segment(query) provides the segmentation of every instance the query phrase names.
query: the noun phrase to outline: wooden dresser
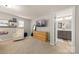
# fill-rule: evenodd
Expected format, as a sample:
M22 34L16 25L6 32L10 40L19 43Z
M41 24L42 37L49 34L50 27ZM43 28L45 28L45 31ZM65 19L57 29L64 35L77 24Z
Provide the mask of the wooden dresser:
M48 32L46 32L34 31L33 33L33 37L42 41L48 41Z

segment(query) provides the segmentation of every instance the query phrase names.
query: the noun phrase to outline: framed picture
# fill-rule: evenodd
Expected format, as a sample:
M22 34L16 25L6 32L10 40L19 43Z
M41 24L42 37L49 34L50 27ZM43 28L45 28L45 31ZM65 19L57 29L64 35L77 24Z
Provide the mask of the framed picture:
M43 20L37 20L36 22L36 26L39 27L46 27L47 25L47 20L41 19Z
M63 22L58 22L58 28L62 29L63 24L61 23Z

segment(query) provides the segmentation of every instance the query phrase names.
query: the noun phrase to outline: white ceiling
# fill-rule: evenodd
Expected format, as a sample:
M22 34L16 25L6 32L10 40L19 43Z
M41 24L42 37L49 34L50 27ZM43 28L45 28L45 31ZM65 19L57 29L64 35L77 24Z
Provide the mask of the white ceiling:
M20 16L18 17L29 18L30 19L36 16L41 16L45 14L52 12L50 11L55 12L61 10L65 8L68 8L72 6L66 5L18 5L16 6L12 6L2 7L1 6L0 11L4 12L15 15Z

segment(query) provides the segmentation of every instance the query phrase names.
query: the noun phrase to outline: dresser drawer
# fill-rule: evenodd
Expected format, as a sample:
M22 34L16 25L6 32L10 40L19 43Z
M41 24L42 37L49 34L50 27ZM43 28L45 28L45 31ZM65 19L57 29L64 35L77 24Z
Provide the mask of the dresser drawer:
M49 40L48 39L48 33L46 32L42 32L34 31L33 33L33 37L40 40L45 41Z

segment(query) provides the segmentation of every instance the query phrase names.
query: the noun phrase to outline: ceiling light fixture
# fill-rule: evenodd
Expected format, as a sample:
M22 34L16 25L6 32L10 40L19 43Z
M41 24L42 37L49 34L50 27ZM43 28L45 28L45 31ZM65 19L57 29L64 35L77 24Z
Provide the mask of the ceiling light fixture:
M0 7L12 8L16 7L13 5L0 5Z

